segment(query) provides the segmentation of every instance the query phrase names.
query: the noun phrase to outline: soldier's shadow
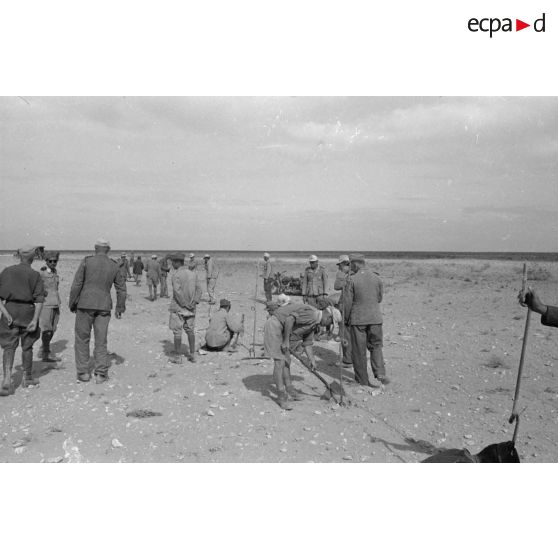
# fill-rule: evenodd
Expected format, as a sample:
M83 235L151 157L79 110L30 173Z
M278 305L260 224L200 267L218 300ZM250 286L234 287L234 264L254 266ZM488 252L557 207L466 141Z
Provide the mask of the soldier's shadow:
M271 374L257 374L245 377L241 380L248 390L258 392L263 396L272 399L277 398L278 392ZM303 380L303 377L295 375L291 375L292 381L299 381Z
M326 375L335 380L339 380L340 374L342 374L343 379L351 382L355 381L352 369L345 369L336 363L339 361L339 353L327 348L316 345L313 345L313 351L317 361L317 366L318 370L322 375Z
M161 345L165 356L170 357L174 356L174 344L173 342L166 339L164 340L160 340Z

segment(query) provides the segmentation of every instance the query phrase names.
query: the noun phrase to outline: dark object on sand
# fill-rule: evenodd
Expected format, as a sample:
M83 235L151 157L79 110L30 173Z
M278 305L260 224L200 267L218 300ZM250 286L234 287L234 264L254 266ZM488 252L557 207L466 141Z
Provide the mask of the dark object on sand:
M275 274L272 280L272 294L279 294L295 295L299 296L302 295L302 281L301 277L296 277L285 275L285 271L275 273Z
M162 413L158 412L156 412L149 410L139 409L137 410L131 411L127 413L126 414L127 417L142 418L146 418L158 416L162 416Z
M518 454L512 441L502 443L492 444L483 449L480 453L473 455L466 449L452 449L444 450L422 461L422 463L521 463Z

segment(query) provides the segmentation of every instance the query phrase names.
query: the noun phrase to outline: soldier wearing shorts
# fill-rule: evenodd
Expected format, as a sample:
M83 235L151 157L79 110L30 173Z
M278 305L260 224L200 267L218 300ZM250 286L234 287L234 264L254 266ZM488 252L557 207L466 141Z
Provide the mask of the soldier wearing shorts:
M46 267L41 269L41 275L46 291L46 296L40 317L39 324L41 331L41 337L42 345L40 353L43 362L52 363L59 362L61 359L52 353L50 344L58 325L60 314L60 308L61 302L59 292L59 276L57 272L57 266L59 259L59 252L53 251L47 251L45 254Z
M36 253L36 246L24 246L18 250L19 264L13 265L6 268L0 273L0 312L0 346L3 351L3 380L0 390L0 396L6 396L13 393L11 378L16 349L21 342L22 349L22 362L24 375L21 386L26 387L39 384L39 381L33 378L32 366L33 360L33 345L40 336L39 319L45 297L45 289L40 273L30 268Z
M202 291L196 274L184 265L185 258L183 254L178 253L169 255L174 271L171 282L173 293L169 309L170 313L169 322L169 327L173 333L174 347L174 355L170 358L171 362L178 364L182 363L182 330L186 333L189 344L189 352L186 356L190 362L195 362L195 318L196 308L201 299Z

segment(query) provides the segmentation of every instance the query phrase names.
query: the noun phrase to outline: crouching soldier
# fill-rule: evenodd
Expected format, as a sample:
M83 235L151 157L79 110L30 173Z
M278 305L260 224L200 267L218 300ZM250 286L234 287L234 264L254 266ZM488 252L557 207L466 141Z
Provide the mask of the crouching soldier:
M244 332L244 326L239 322L230 314L231 304L227 299L220 299L220 309L211 317L205 338L207 349L211 351L221 351L228 348L232 352L233 349L228 347L234 347L238 339L238 336Z
M39 354L43 362L52 363L59 362L61 359L52 353L50 344L58 325L60 314L59 276L57 272L57 266L59 258L59 252L53 251L47 251L45 254L46 267L41 269L41 275L46 291L46 296L40 317L39 324L41 331L42 346Z
M0 390L0 396L7 396L13 393L13 387L11 381L15 353L20 341L22 348L22 364L24 372L22 386L26 387L39 384L39 381L33 378L32 364L33 360L33 345L40 336L39 319L45 297L45 291L43 281L39 273L31 268L37 248L33 246L24 246L17 251L21 263L4 268L0 274L0 345L3 350L3 380Z

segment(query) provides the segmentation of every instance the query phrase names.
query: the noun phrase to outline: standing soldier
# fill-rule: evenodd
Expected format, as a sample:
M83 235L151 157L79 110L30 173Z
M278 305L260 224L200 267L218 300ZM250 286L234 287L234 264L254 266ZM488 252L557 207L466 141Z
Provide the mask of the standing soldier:
M149 297L151 301L157 300L157 287L160 281L160 277L161 273L160 265L157 261L157 256L152 254L151 260L147 262L146 269L146 279L149 291Z
M264 282L264 290L266 298L266 301L271 301L272 299L273 268L272 264L270 260L270 254L266 252L263 256L264 262L263 267L263 271L262 275Z
M104 383L108 378L108 370L109 366L107 350L107 336L112 307L111 288L114 283L117 297L115 316L118 320L125 311L126 291L126 283L118 264L115 260L109 258L110 245L108 241L101 238L95 242L95 255L85 257L80 264L76 273L71 287L69 303L70 311L76 313L75 324L75 358L78 381L87 382L91 379L89 368L91 328L93 328L95 339L94 354L96 383Z
M195 258L195 254L194 253L190 253L189 256L188 269L191 271L196 271L197 269L197 262Z
M373 272L366 267L365 259L362 254L350 254L350 263L352 274L344 291L343 298L345 322L350 328L352 359L356 380L362 385L372 387L369 381L367 369L367 348L369 351L372 371L376 379L386 386L389 382L385 370L382 348L383 342L382 324L383 320L380 306L383 296L383 285L377 273Z
M204 256L204 265L206 273L206 280L207 290L209 298L209 304L215 304L215 292L216 284L219 272L218 269L210 255L206 254Z
M137 256L137 258L134 262L133 265L133 270L134 278L136 282L136 286L140 286L141 284L141 279L144 268L144 265L142 261L140 256Z
M169 326L173 334L175 356L171 357L170 361L176 364L182 364L182 330L187 334L189 345L189 353L187 357L190 362L195 362L195 318L196 308L202 296L202 291L196 274L184 265L184 255L179 253L169 255L175 272L171 279L173 294L169 308L170 313Z
M0 319L0 345L3 350L3 380L0 390L0 396L7 396L13 393L11 378L16 349L21 341L22 348L22 364L24 372L22 383L23 387L39 384L39 380L34 379L32 370L33 358L33 345L40 336L39 319L45 297L44 286L40 273L30 268L36 254L36 247L27 245L19 249L17 253L21 263L4 268L0 274L0 311L2 315Z
M59 252L53 251L47 251L45 254L46 268L41 268L41 275L46 291L46 298L43 305L43 309L40 316L39 325L42 333L41 337L42 343L40 354L42 361L52 363L62 360L51 353L50 343L57 328L60 314L59 277L56 269L59 258Z
M161 285L160 294L161 298L169 298L168 293L167 277L170 270L170 268L168 256L163 256L160 265L160 271Z
M338 269L335 279L334 286L334 290L341 291L337 306L342 316L344 316L343 299L343 293L348 283L350 272L350 261L348 255L341 255L337 263ZM352 363L350 337L350 331L343 321L339 321L339 333L342 345L342 366L347 368L352 367Z
M129 264L126 253L122 253L121 256L119 263L120 270L125 280L130 277L131 277L129 269Z
M131 256L129 262L129 268L128 275L131 279L132 278L133 272L133 267L135 259L134 257L134 253L132 251Z
M303 302L312 306L318 307L318 301L323 299L326 296L328 279L326 270L323 266L319 266L319 261L317 255L311 255L308 260L310 265L304 271L302 282L302 292Z

